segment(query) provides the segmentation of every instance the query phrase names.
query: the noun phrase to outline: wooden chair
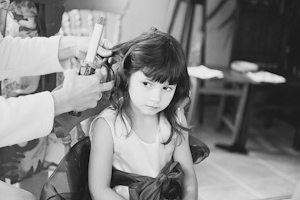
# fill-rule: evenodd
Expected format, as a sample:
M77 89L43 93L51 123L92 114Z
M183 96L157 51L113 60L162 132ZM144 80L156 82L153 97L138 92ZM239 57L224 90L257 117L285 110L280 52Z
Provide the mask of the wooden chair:
M63 16L62 25L60 32L60 34L66 35L89 36L92 34L94 25L99 17L106 17L106 23L104 29L103 38L109 39L114 45L120 42L122 19L129 4L129 0L67 0L65 4L65 12ZM86 136L81 126L81 122L90 118L96 115L109 105L109 100L102 98L98 103L96 108L83 111L80 117L73 116L66 113L56 117L54 127L54 131L59 139L60 138L65 146L65 152L69 151L72 142L70 132L75 127L77 127L76 141Z
M65 4L64 3L65 11L62 23L62 33L65 35L91 36L93 29L95 23L100 16L105 17L106 21L105 28L103 36L111 41L114 45L120 43L121 29L122 19L126 11L129 4L129 0L84 0L86 1L78 0L67 0Z

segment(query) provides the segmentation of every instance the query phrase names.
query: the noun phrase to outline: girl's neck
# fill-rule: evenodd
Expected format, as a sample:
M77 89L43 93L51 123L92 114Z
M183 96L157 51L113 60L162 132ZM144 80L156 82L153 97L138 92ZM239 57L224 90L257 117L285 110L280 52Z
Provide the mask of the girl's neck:
M153 143L155 140L159 125L159 114L153 115L146 115L141 112L138 112L140 111L132 109L129 105L126 110L126 114L129 119L130 125L135 134L146 143Z
M140 121L158 121L159 117L159 114L151 115L147 115L143 113L138 110L134 109L129 105L125 110L126 110L126 115L131 118L131 121L138 123Z

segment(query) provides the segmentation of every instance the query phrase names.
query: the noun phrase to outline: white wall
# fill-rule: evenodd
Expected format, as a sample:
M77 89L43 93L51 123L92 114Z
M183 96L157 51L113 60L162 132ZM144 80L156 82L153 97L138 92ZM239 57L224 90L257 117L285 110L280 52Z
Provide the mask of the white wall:
M166 22L167 12L170 0L130 0L130 4L127 11L126 16L124 16L123 21L122 27L123 31L121 41L125 41L131 39L145 31L149 30L151 27L155 27L160 30L164 31L164 27Z
M130 0L130 5L128 8L126 15L123 20L122 34L121 41L125 41L130 39L149 29L151 27L155 27L163 31L167 31L168 26L175 0ZM216 66L227 67L229 60L231 44L231 40L230 29L233 27L227 27L221 31L217 27L229 14L232 10L234 5L234 1L231 1L216 17L207 24L206 45L206 64L209 66ZM195 15L194 28L192 36L191 51L191 55L189 60L191 65L196 65L200 63L200 51L201 39L202 35L201 31L202 19L202 7L197 5ZM177 39L179 39L182 28L182 23L184 19L186 4L182 3L180 7L172 34ZM208 4L206 9L208 14L220 0L207 0Z
M218 27L228 16L232 11L235 5L235 1L231 0L220 12L214 19L208 22L207 27L207 41L206 39L207 45L206 59L208 65L215 65L219 66L228 67L232 40L233 28L232 23L231 26L227 26L223 29L221 31ZM208 5L207 9L209 14L219 0L207 0L208 4Z

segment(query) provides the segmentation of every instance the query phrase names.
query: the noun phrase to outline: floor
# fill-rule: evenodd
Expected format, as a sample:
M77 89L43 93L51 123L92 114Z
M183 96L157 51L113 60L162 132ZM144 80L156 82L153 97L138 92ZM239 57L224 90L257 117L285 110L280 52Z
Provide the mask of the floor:
M230 143L231 134L226 128L219 132L214 131L214 118L216 111L216 105L206 105L204 124L196 124L193 134L208 145L211 151L210 156L199 164L195 166L198 181L199 195L198 200L285 200L290 199L300 178L300 153L291 148L293 137L293 130L287 125L277 120L269 130L264 129L260 119L250 121L249 139L247 143L248 154L246 155L235 153L229 153L223 150L216 148L215 144L220 142L225 143ZM47 175L46 171L31 179L25 181L20 185L38 196ZM53 159L57 159L58 154L54 154Z
M216 106L210 104L205 111L204 123L196 125L193 134L210 147L211 152L209 157L201 163L195 166L198 180L199 196L199 200L279 200L290 199L300 178L300 152L296 151L291 148L293 139L293 129L281 121L275 121L271 129L267 130L262 126L262 119L253 116L250 122L249 138L246 146L249 152L247 155L235 153L229 153L214 146L217 143L230 143L231 133L225 128L220 132L214 131L214 118L216 111Z

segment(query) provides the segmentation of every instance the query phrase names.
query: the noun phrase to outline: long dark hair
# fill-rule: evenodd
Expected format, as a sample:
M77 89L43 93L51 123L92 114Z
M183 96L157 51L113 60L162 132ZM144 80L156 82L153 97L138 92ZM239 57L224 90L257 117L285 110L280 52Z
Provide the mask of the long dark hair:
M150 30L131 40L117 45L112 48L114 64L112 67L115 72L115 86L111 92L110 98L113 108L117 110L124 120L124 114L130 118L130 114L126 112L126 108L129 104L128 83L132 74L138 71L142 71L145 75L153 81L163 83L167 81L169 84L173 85L177 84L176 90L174 96L169 105L162 112L171 125L171 133L169 139L163 144L169 144L175 132L181 135L183 131L190 131L189 127L183 127L178 121L176 112L185 99L189 99L190 83L189 76L187 72L187 64L185 55L181 46L175 38L152 27ZM122 96L122 101L119 100Z

